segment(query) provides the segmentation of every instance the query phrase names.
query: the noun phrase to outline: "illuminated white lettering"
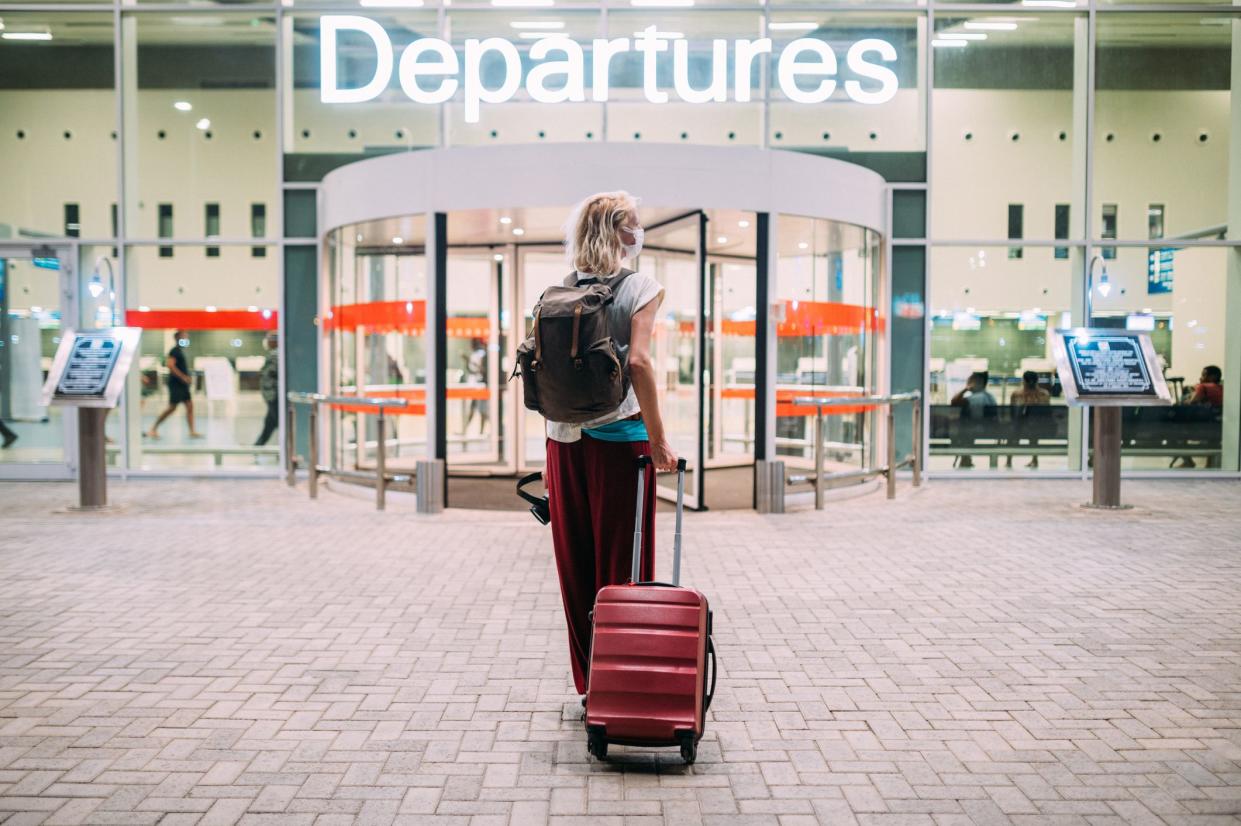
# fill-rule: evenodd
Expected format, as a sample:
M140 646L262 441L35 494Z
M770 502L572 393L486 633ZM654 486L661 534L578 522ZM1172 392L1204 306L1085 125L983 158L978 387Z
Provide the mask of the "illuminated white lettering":
M859 81L849 79L845 83L845 90L849 97L855 101L866 104L883 104L895 97L898 86L898 79L895 73L887 67L869 63L865 60L865 53L874 51L878 53L880 59L889 63L896 61L897 57L895 49L889 42L878 39L864 39L853 44L848 51L846 61L850 71L855 75L880 81L880 89L876 91L865 91Z
M383 28L373 20L361 16L345 15L326 15L321 18L321 59L320 63L321 85L321 100L326 103L351 103L364 102L378 97L390 82L393 65L393 54L391 42ZM372 79L363 86L352 89L339 89L337 78L337 35L344 30L360 32L370 38L376 49L376 68Z
M788 99L794 102L811 104L826 101L836 89L836 79L821 80L814 90L804 91L798 86L796 80L798 75L833 78L837 70L837 61L834 53L828 43L812 38L800 38L790 43L782 52L778 64L778 82L781 90ZM815 62L805 63L797 63L796 58L803 53L811 53L819 59Z
M706 89L698 90L692 88L689 81L688 65L689 61L688 51L689 43L682 37L674 42L674 88L680 98L690 103L725 102L727 98L727 57L728 41L716 38L712 43L712 56L711 81Z
M455 76L459 71L459 62L456 54L448 43L434 38L422 38L411 43L403 52L398 69L399 81L402 89L409 98L417 103L436 104L450 100L457 90L459 83ZM416 81L419 76L447 76L435 90L423 90ZM418 61L419 56L429 52L435 53L439 59L435 61Z
M526 87L532 99L542 103L557 103L565 101L581 102L585 100L584 87L584 55L580 45L566 37L545 37L535 41L530 50L530 59L543 60L552 49L565 52L566 60L545 62L532 68L527 76ZM564 86L557 90L549 90L546 86L547 79L554 75L564 75Z
M521 83L521 64L519 55L513 43L501 38L494 37L481 40L468 38L465 43L464 89L465 103L465 122L474 124L479 121L480 103L502 103L512 98ZM505 60L504 80L497 89L489 89L484 86L481 76L481 64L483 55L493 50Z
M735 101L744 103L751 101L751 91L753 84L752 64L755 57L772 52L772 41L768 38L763 38L755 41L745 40L735 40L735 54L736 72L734 90Z

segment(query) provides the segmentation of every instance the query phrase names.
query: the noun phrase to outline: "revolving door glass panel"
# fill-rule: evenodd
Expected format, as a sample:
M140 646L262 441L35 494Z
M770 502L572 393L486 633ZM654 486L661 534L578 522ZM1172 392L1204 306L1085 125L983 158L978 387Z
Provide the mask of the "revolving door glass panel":
M409 470L426 454L426 364L427 272L424 242L425 218L411 217L342 228L331 238L329 275L330 309L324 316L323 335L329 339L330 391L333 395L398 399L407 406L385 411L387 468ZM375 412L346 405L332 405L328 410L331 466L338 471L373 471L378 444Z
M877 310L881 259L881 234L859 226L821 219L779 215L777 227L777 309L776 451L791 469L813 468L816 406L797 402L808 397L828 399L875 394L878 390L877 350L885 319ZM861 405L823 408L825 469L828 473L873 467L872 409Z

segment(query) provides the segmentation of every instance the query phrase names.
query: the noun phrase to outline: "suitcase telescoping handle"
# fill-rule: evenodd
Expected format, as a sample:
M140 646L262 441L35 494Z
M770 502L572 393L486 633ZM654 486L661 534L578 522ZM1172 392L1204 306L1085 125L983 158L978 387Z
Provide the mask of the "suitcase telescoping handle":
M643 455L637 458L638 474L634 542L632 555L631 582L636 583L640 582L642 550L642 527L644 523L644 515L646 471L652 464L651 456ZM675 520L673 575L672 585L679 586L681 560L683 505L686 462L685 458L679 458L677 464L678 481Z

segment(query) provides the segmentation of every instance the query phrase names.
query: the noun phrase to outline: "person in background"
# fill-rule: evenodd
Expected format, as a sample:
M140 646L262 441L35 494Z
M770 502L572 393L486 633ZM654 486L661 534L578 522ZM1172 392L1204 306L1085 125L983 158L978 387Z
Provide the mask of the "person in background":
M0 444L0 448L8 448L17 440L18 436L14 431L7 426L7 424L0 420L0 436L4 440Z
M188 372L188 365L181 342L185 340L185 332L177 329L174 333L174 345L167 354L166 365L169 372L167 383L169 394L169 405L160 415L146 434L150 439L158 439L158 428L175 410L178 405L184 404L191 438L202 438L202 434L196 431L191 393L192 379Z
M265 445L278 426L278 388L279 384L278 377L279 363L278 350L278 335L272 331L264 338L264 346L267 351L260 373L260 393L267 407L263 428L254 445L258 446Z
M1049 406L1050 402L1050 393L1039 386L1037 372L1027 370L1022 375L1022 387L1013 394L1010 399L1010 404L1013 409L1014 422L1019 426L1015 427L1017 438L1021 438L1022 425L1027 417L1027 409L1031 407ZM1038 455L1033 455L1026 467L1030 469L1038 469ZM1012 455L1007 456L1006 467L1012 468Z
M976 371L969 376L965 387L951 399L951 406L962 408L962 420L982 422L988 408L993 410L998 406L995 398L986 390L989 380L989 373L985 371ZM957 467L965 469L973 467L972 456L963 455L958 458Z
M465 380L466 384L479 385L486 385L487 372L487 357L486 342L475 337L471 342L470 352L463 355ZM461 434L465 435L477 412L480 418L480 434L485 433L489 420L489 411L487 399L470 399L464 422L461 429Z
M1222 371L1217 365L1208 365L1201 371L1199 383L1195 387L1189 403L1194 404L1208 405L1217 408L1222 408L1223 402Z
M1217 365L1208 365L1202 369L1200 376L1199 383L1194 387L1188 403L1218 410L1222 410L1223 402L1222 371ZM1180 458L1180 464L1173 467L1192 468L1197 466L1195 460L1188 455ZM1208 467L1213 466L1212 460L1208 460Z

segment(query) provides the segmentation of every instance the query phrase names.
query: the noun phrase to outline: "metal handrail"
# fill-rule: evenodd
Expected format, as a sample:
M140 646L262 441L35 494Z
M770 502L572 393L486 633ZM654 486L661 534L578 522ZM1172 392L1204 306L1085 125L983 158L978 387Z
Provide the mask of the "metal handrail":
M287 393L286 452L289 458L286 481L289 486L295 486L297 466L294 405L303 404L308 406L309 439L308 476L308 491L310 498L317 498L318 482L319 475L332 472L327 468L320 467L318 457L318 409L321 404L336 404L372 408L376 411L377 438L376 463L374 481L376 492L376 510L384 510L386 502L386 489L390 481L386 473L386 429L385 410L400 410L410 407L410 401L397 398L347 396L291 391Z
M913 485L917 487L921 485L922 397L920 390L881 396L810 397L797 397L792 400L793 405L815 407L814 466L815 509L822 510L824 500L824 482L829 479L863 476L885 475L887 482L887 499L895 499L895 471L906 462L897 463L895 441L895 417L894 408L897 404L912 403L912 429L913 451L911 460ZM823 468L824 408L852 406L858 405L887 406L887 463L881 468L847 471L825 474ZM790 482L803 482L803 477L793 477Z

